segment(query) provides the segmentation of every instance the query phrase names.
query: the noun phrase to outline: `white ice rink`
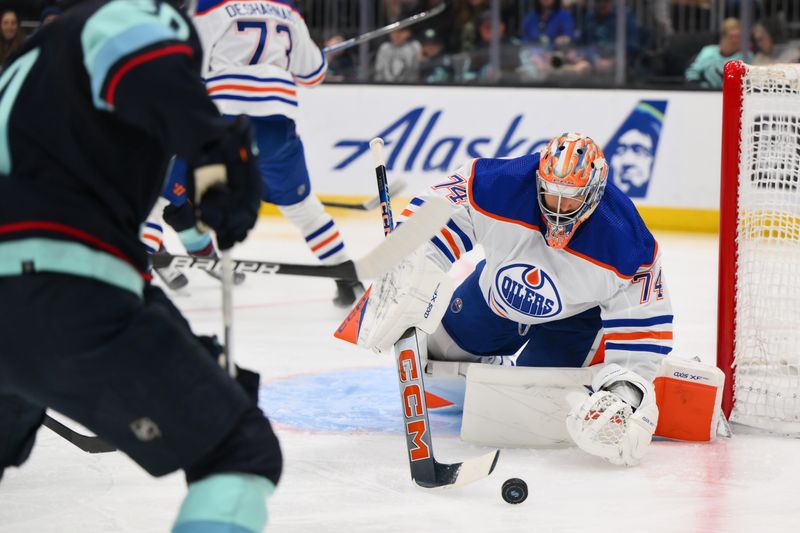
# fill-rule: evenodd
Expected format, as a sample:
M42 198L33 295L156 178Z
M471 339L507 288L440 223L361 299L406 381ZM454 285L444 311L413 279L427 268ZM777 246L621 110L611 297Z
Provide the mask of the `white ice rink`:
M797 532L800 528L800 441L744 433L708 444L654 443L640 468L618 468L576 450L503 450L496 470L490 477L466 488L430 492L417 488L410 481L399 414L399 396L390 361L333 339L332 333L345 313L332 307L333 282L312 278L252 276L236 291L235 348L239 363L262 372L262 407L275 418L285 457L284 476L270 504L270 531L291 533L358 532L513 533L585 531L634 532ZM58 533L167 532L186 489L180 473L154 480L120 453L90 456L43 428L30 460L20 469L9 469L0 487L0 533ZM675 352L712 361L715 351L717 237L713 236L657 233L675 312ZM296 230L282 220L264 218L248 242L236 250L237 257L310 262L311 256ZM219 285L201 272L192 272L188 292L175 297L198 333L220 332ZM439 461L453 462L488 451L459 441L449 419L434 416L434 448ZM383 238L377 213L343 220L340 225L351 252L358 256ZM527 480L531 496L522 505L510 506L500 498L501 483L512 476Z

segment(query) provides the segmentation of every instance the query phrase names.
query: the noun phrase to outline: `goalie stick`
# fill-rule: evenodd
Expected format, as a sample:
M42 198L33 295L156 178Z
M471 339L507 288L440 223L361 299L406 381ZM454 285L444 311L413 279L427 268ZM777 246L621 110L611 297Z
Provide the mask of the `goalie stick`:
M70 428L48 415L45 415L42 424L66 440L85 452L92 453L92 454L114 452L116 448L97 436L90 436L84 435Z
M376 195L366 202L362 203L334 202L336 201L322 201L322 204L327 207L350 209L356 210L369 211L376 209L380 204L380 197ZM405 189L406 183L402 180L398 180L393 186L393 191L395 195Z
M488 476L494 469L499 457L499 450L459 463L448 464L437 462L434 456L425 393L422 364L416 328L412 327L407 330L395 344L394 349L405 424L407 448L412 480L422 488L435 488L465 485ZM383 217L384 229L388 240L393 234L394 227L386 171L382 153L383 140L377 137L369 143L376 161L376 176ZM417 213L402 224L401 231L417 217Z
M424 11L407 18L368 32L334 45L327 47L322 50L326 55L353 47L363 43L386 35L392 32L421 22L442 13L446 8L446 4L442 3L429 10Z
M436 199L425 203L408 222L361 258L333 265L294 264L265 261L232 260L235 272L290 275L333 278L337 279L356 280L376 278L392 268L417 248L436 234L449 220L450 208L445 200ZM163 253L155 253L150 256L154 267L161 268L169 266L179 269L197 269L215 272L220 268L221 259L217 258L204 258Z

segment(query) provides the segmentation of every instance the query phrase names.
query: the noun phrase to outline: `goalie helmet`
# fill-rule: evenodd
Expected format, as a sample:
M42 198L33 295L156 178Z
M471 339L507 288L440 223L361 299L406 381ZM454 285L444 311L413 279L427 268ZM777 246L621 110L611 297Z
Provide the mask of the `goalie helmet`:
M602 151L590 137L577 133L565 133L560 136L553 138L542 152L536 177L538 203L547 226L545 236L548 245L553 248L561 249L565 247L580 224L588 218L596 208L604 193L608 171L608 167Z

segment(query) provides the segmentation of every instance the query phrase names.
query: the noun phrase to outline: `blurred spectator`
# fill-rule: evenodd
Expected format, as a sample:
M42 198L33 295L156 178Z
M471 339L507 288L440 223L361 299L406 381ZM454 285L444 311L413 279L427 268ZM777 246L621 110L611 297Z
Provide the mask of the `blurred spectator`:
M535 0L534 10L525 15L522 26L522 40L526 43L538 43L547 48L569 45L572 41L575 33L575 24L572 15L562 7L562 0Z
M452 60L449 56L444 54L444 42L434 29L430 28L423 35L421 42L422 47L420 67L420 80L425 83L444 83L452 81L453 77L453 71Z
M329 82L339 82L353 80L357 78L357 66L352 54L352 49L347 49L327 54L328 66L327 72L325 80ZM324 41L324 47L329 47L343 42L347 39L341 34L335 34Z
M419 41L412 39L411 29L405 28L392 32L389 36L389 41L383 43L378 50L375 65L375 80L390 82L413 82L418 80L421 46Z
M490 50L492 38L492 20L491 11L484 11L478 19L478 27L479 41L475 49L469 54L462 73L463 81L476 81L487 82L508 81L517 77L520 66L520 52L518 42L512 42L506 35L506 25L501 19L497 28L500 44L500 72L493 72L491 63Z
M613 68L615 63L616 43L616 0L596 0L594 10L587 13L581 34L580 42L584 45L594 48L594 67L596 72L610 72ZM627 59L630 60L638 55L641 47L639 27L632 12L626 8L625 16L626 38L626 47Z
M442 14L432 17L414 26L413 29L421 40L429 29L434 30L444 47L444 52L451 51L447 37L452 36L454 32L455 19L454 14L454 3L451 2ZM420 11L428 11L441 4L446 4L446 0L423 0L420 6Z
M5 63L22 45L24 41L24 36L19 26L19 20L16 12L12 10L4 10L0 16L0 31L2 34L2 40L0 43L0 63Z
M740 60L744 59L741 53L741 28L738 19L728 18L723 21L719 44L714 44L703 47L685 73L685 78L688 82L698 84L702 87L711 88L721 88L722 84L724 64L731 60Z
M487 10L490 6L490 0L462 0L459 4L454 18L455 22L449 45L449 49L454 52L469 52L476 48L480 41L479 30L481 14Z
M387 23L391 23L406 18L419 11L419 0L384 0L384 17Z
M653 12L653 16L657 27L660 32L662 38L666 39L673 35L674 31L672 23L671 11L673 2L670 0L650 0L651 8Z
M765 24L758 23L753 26L752 32L753 48L754 54L752 64L761 66L779 63L791 63L800 61L800 50L797 46L781 45L775 43L774 32L769 30Z
M55 20L62 13L61 9L55 6L48 6L43 9L41 14L40 19L41 26L47 25Z
M594 11L589 11L584 21L579 41L585 48L580 53L576 53L576 59L573 63L580 73L585 73L586 62L591 64L594 73L601 75L611 75L614 71L616 64L616 41L617 37L616 26L617 13L615 0L596 0ZM640 32L639 27L632 12L626 7L625 14L626 42L626 58L629 62L637 56L641 49Z

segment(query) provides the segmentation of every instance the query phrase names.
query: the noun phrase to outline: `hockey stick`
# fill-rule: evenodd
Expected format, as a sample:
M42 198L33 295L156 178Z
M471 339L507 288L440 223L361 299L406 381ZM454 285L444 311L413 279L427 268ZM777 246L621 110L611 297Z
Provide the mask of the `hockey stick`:
M377 208L380 204L380 197L376 195L365 203L352 203L328 201L322 201L322 204L327 207L350 209L357 210L370 211ZM397 180L393 187L395 195L405 189L406 184L404 180Z
M91 454L113 452L117 449L97 436L90 436L84 435L70 428L48 415L45 415L42 424L60 436L80 449Z
M224 360L222 365L227 371L230 376L235 379L237 373L234 361L232 349L233 288L234 282L234 272L232 259L230 255L230 249L221 250L221 264L222 274L221 278L222 292L222 306L224 337L224 347L222 356Z
M437 199L427 202L417 210L414 216L399 229L360 259L346 261L335 265L313 265L293 264L263 261L232 260L235 272L323 277L337 279L356 280L376 278L392 268L417 248L436 234L449 220L450 208L446 201ZM197 269L215 272L220 266L220 259L156 253L150 256L154 267L159 268L170 266L179 269Z
M461 486L486 477L494 470L499 457L499 450L459 463L447 464L436 461L433 451L423 376L423 370L416 328L412 327L406 330L394 347L405 424L407 448L412 480L418 485L424 488L437 488L449 486ZM369 143L376 161L376 176L383 217L384 231L388 235L394 228L386 171L382 152L383 140L377 137ZM403 227L413 221L415 214L404 223Z
M392 32L421 22L442 13L446 8L446 4L440 4L429 10L421 12L415 15L380 28L368 32L334 45L324 48L322 53L329 54L350 48L371 40L384 36Z

